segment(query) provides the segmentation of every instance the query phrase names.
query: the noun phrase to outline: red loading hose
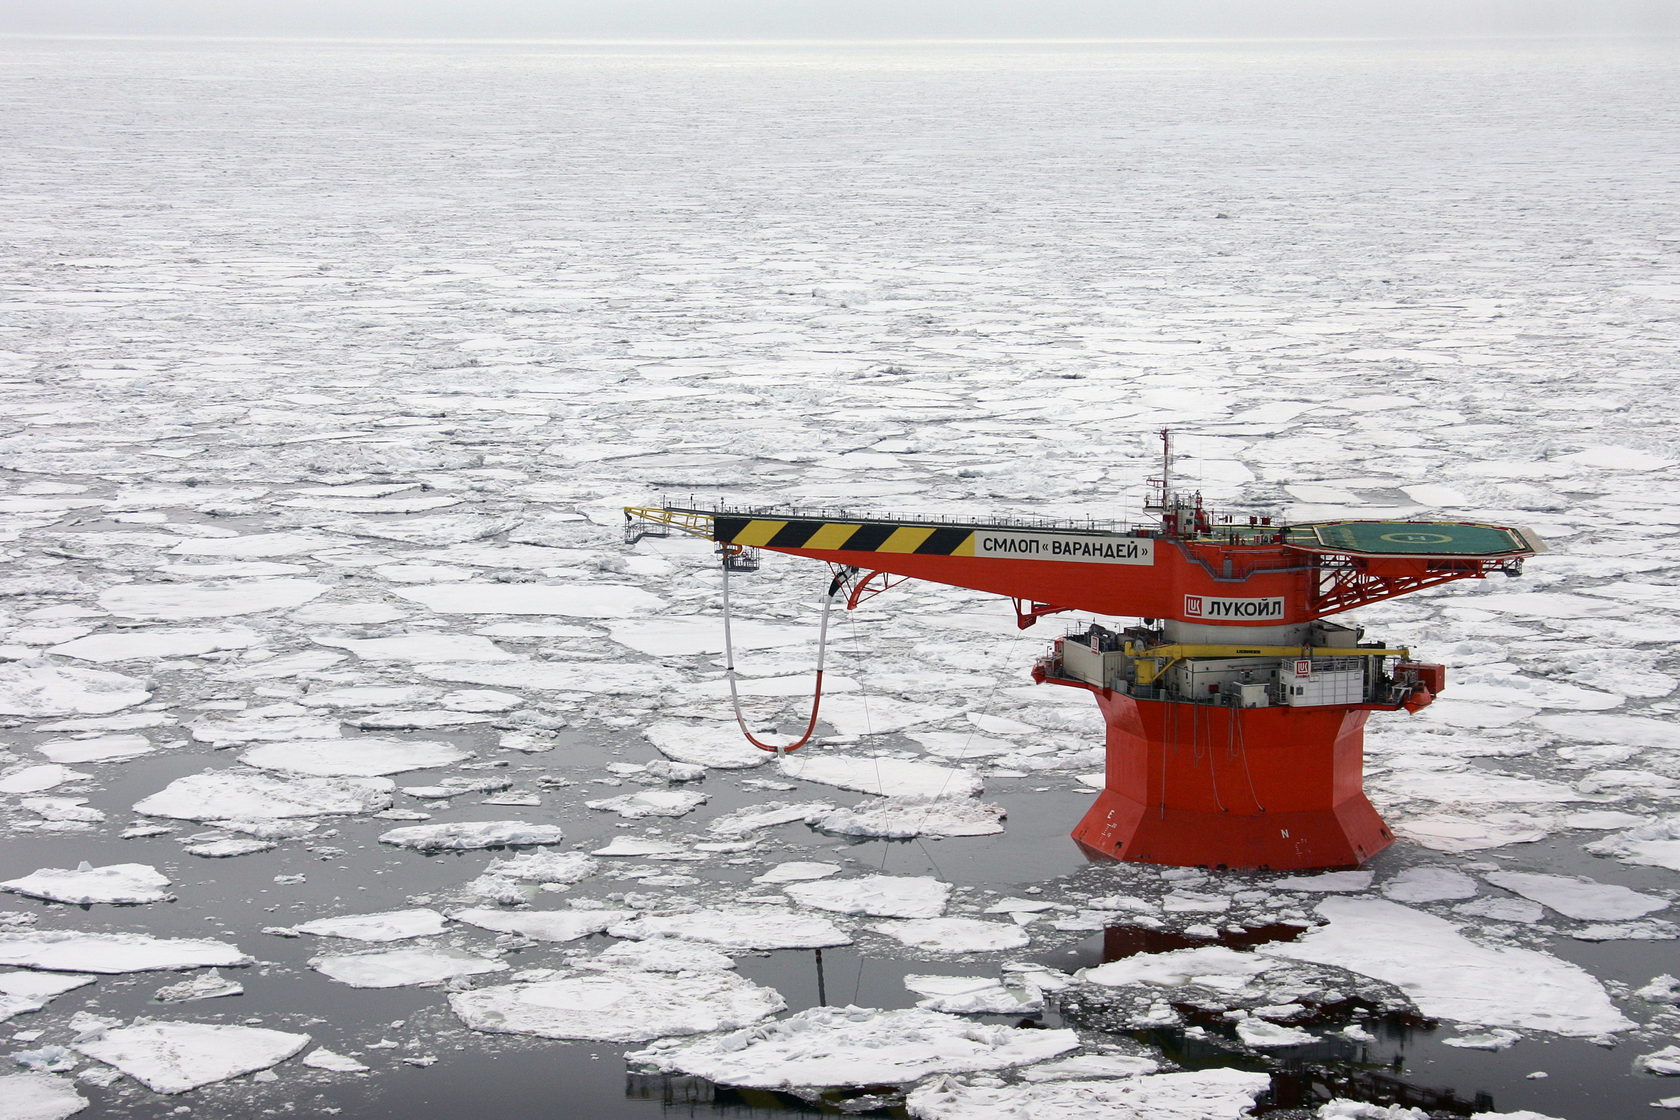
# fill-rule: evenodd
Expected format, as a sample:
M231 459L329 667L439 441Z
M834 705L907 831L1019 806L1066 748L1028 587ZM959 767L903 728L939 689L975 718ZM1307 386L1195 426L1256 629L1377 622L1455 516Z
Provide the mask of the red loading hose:
M818 719L821 698L827 635L830 614L837 594L844 587L844 580L838 576L832 581L825 600L821 623L813 697L808 724L800 738L790 744L782 745L767 743L755 737L749 730L745 722L738 694L736 670L734 664L731 626L730 587L728 555L723 561L723 610L725 639L726 671L736 721L747 741L761 750L782 753L793 751L804 745L812 738Z

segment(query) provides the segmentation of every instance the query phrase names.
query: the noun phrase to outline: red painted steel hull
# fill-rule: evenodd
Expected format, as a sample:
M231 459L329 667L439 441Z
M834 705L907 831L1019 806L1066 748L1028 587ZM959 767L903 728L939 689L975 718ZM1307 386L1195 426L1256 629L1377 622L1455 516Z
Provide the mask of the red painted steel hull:
M1092 857L1170 865L1254 869L1318 869L1355 867L1391 843L1392 835L1362 791L1363 731L1370 708L1337 706L1240 708L1145 700L1068 681L1055 680L1093 692L1107 724L1106 788L1072 834Z

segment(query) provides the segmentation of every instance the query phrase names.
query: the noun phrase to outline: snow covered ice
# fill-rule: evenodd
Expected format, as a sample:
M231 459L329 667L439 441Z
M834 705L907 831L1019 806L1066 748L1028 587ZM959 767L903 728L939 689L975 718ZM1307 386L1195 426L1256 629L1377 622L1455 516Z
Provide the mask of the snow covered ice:
M257 1027L185 1022L139 1022L129 1027L103 1031L99 1037L75 1045L80 1052L113 1066L159 1093L182 1093L198 1087L276 1065L302 1051L310 1043L310 1036Z
M451 995L449 1004L465 1024L479 1031L527 1034L548 1038L630 1042L719 1031L756 1022L786 1006L779 994L726 971L704 970L678 975L613 968L598 972L530 983L485 988Z
M483 1112L474 1063L489 1059L521 1101L557 1082L602 1116L629 1115L622 1044L538 1040L589 1019L634 1021L652 1051L682 1030L767 1032L747 1051L695 1050L692 1066L749 1083L901 1076L912 1116L1242 1114L1305 1033L1336 1075L1367 1064L1487 1114L1640 1115L1675 1092L1634 1062L1672 1047L1679 859L1674 557L1680 537L1671 201L1680 90L1666 45L1631 40L909 44L688 46L28 39L0 39L8 213L0 303L0 819L9 855L0 882L0 1015L30 1060L0 1093L13 1109L109 1118L186 1105L198 1116ZM625 503L800 505L849 513L1136 519L1163 426L1211 507L1297 519L1408 515L1532 525L1553 547L1514 582L1464 583L1354 613L1350 620L1449 668L1446 693L1419 717L1372 716L1366 785L1399 840L1361 870L1308 876L1089 867L1065 837L1103 771L1103 722L1088 696L1027 680L1062 618L1019 632L1008 601L910 581L833 618L816 740L784 759L743 742L727 697L717 564L708 544L677 535L624 543ZM794 739L808 716L823 568L773 554L731 586L744 720L767 742ZM994 1059L1055 1032L974 1035L1103 996L1121 1009L1080 1029L1082 1047L1006 1066ZM1187 1047L1240 1051L1244 1067L1187 1071L1116 1023L1130 1015ZM1436 1029L1325 1011L1351 991L1439 1018ZM881 1009L821 1025L802 1019L823 992ZM149 1089L211 1074L233 1079L166 1101ZM833 1046L837 1072L800 1072L804 1045ZM119 1064L70 1048L103 1028ZM924 999L961 1020L894 1019ZM1179 1006L1213 1006L1198 1037Z

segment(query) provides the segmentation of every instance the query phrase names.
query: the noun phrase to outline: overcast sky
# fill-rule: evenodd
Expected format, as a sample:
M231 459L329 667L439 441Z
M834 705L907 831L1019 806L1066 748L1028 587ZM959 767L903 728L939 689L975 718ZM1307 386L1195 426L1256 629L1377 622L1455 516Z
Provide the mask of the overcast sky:
M258 35L390 37L686 38L1067 38L1535 34L1680 34L1680 0L5 0L0 5L0 33Z

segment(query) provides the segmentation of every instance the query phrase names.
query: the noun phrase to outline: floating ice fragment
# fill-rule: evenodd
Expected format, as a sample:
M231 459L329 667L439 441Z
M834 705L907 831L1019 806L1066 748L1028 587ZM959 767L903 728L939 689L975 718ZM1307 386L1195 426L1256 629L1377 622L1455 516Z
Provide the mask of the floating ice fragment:
M837 864L799 861L791 861L776 865L755 878L754 882L764 884L774 884L822 879L840 873L843 869Z
M198 656L214 652L249 647L257 641L257 633L244 627L225 630L142 630L89 635L52 647L51 653L97 663L106 663L140 659L156 659Z
M1599 855L1613 856L1630 863L1661 867L1680 872L1680 818L1671 815L1661 817L1585 845L1586 851Z
M1317 873L1312 875L1293 876L1273 881L1269 886L1276 889L1315 892L1356 892L1368 889L1374 878L1374 872L1366 870Z
M1522 872L1495 872L1483 876L1487 881L1549 907L1565 916L1581 920L1619 921L1637 918L1669 906L1667 899L1637 892L1625 887L1558 875Z
M697 861L707 858L692 848L667 841L631 836L617 836L605 847L593 850L590 854L605 857L641 857L660 860Z
M0 964L53 971L113 974L137 971L180 970L204 967L239 967L254 962L232 945L215 940L155 938L143 934L46 931L0 933Z
M1232 1120L1249 1115L1257 1097L1271 1085L1269 1075L1231 1069L1212 1069L1107 1080L1079 1080L1007 1085L979 1080L948 1077L936 1078L912 1090L906 1099L910 1114L916 1120L1024 1120L1029 1117L1079 1117L1083 1120L1129 1120L1146 1117L1150 1120Z
M835 806L828 802L808 802L792 803L773 801L749 806L716 818L707 825L709 831L720 836L741 837L756 831L795 822L810 822L834 811Z
M568 585L518 583L514 584L456 584L394 589L397 595L420 603L439 614L561 615L592 618L622 618L653 612L664 605L663 600L638 588L614 583L583 583Z
M70 1081L49 1073L32 1071L0 1076L0 1116L7 1120L64 1120L87 1107L89 1101L80 1095Z
M1081 1080L1094 1078L1107 1079L1126 1078L1155 1073L1160 1067L1155 1059L1121 1054L1084 1054L1026 1067L1020 1074L1024 1081L1033 1082Z
M183 847L184 852L202 858L233 858L272 850L278 845L271 841L253 838L227 838L188 844Z
M599 865L595 860L580 852L533 851L519 853L506 858L493 861L485 874L522 881L567 884L578 882L594 873Z
M628 1062L665 1072L701 1077L721 1085L767 1089L912 1083L930 1074L996 1069L1039 1062L1079 1046L1075 1032L1063 1029L1029 1030L975 1023L958 1017L920 1009L883 1011L854 1007L816 1007L759 1027L685 1042L663 1043L625 1055Z
M811 821L811 826L819 831L843 835L906 839L922 836L951 837L988 835L1003 833L1004 807L965 797L928 797L911 795L879 798L850 808L839 808Z
M319 936L330 936L372 942L388 942L432 935L440 932L447 926L444 916L437 911L425 908L318 919L295 926L298 932Z
M187 980L160 988L153 996L154 1000L161 1002L182 1002L242 995L244 990L241 984L221 976L215 968Z
M771 753L756 748L742 738L734 724L714 723L701 724L671 720L659 720L644 729L643 734L660 752L673 761L717 769L742 769L765 765L775 756Z
M1401 819L1395 822L1395 831L1403 837L1433 850L1451 853L1462 853L1504 846L1508 844L1537 842L1548 836L1548 830L1530 817L1513 813L1490 813L1473 816L1443 813Z
M404 948L378 952L354 954L325 954L310 959L308 965L334 980L357 988L380 988L435 985L455 978L507 970L507 964L460 950L444 948L436 949Z
M365 661L477 662L522 660L519 656L503 649L487 638L477 636L453 634L411 634L370 640L335 637L318 637L313 639L320 644L344 649Z
M524 1034L547 1038L629 1042L733 1029L756 1023L787 1006L779 994L725 970L707 969L684 974L610 969L603 972L454 993L448 998L453 1011L468 1027L485 1032Z
M782 773L788 777L882 796L897 797L909 796L963 798L977 797L983 790L982 780L970 771L909 760L838 755L786 756L782 762Z
M1382 893L1392 901L1410 903L1455 900L1473 897L1478 889L1475 880L1463 873L1447 867L1425 866L1405 869L1382 885Z
M449 765L471 757L472 752L449 743L437 741L358 737L270 743L249 749L239 756L241 762L267 770L326 777L375 777Z
M1018 925L997 923L965 918L925 918L876 923L871 928L914 948L957 953L984 952L1024 947L1031 939Z
M1521 1040L1522 1036L1517 1032L1500 1028L1441 1039L1442 1044L1464 1049L1499 1051L1509 1048Z
M302 1065L331 1072L350 1073L358 1073L369 1072L371 1067L353 1058L327 1049L323 1047L310 1052L299 1061Z
M39 662L0 662L0 715L14 715L38 718L74 715L111 713L143 702L150 697L150 690L143 682L134 678L104 671L70 668Z
M1251 952L1241 952L1222 946L1213 945L1152 954L1140 954L1082 970L1076 974L1081 980L1119 988L1143 982L1167 988L1193 984L1225 990L1241 988L1254 977L1277 966L1276 962Z
M48 1000L61 994L95 982L96 976L70 973L44 974L38 972L21 971L0 973L0 992L24 998Z
M707 795L698 791L680 790L644 790L613 798L586 801L585 805L591 809L613 812L627 819L639 819L649 817L679 818L708 801Z
M826 919L774 905L740 905L713 908L666 915L643 913L608 928L613 936L632 939L675 938L712 944L734 951L818 948L850 944L852 939L842 930Z
M177 1022L152 1022L140 1020L133 1026L105 1031L102 1037L73 1045L76 1050L115 1067L159 1093L178 1093L272 1066L302 1051L310 1042L309 1036L247 1026Z
M843 913L902 918L932 918L942 914L952 889L951 885L930 877L874 875L851 879L839 879L791 884L782 889L799 904Z
M1376 899L1329 898L1317 907L1328 923L1310 930L1298 942L1261 945L1256 954L1335 965L1396 985L1427 1015L1467 1024L1544 1030L1566 1035L1591 1037L1628 1029L1634 1025L1617 1010L1599 982L1580 967L1534 950L1482 946L1464 937L1452 923L1417 910Z
M75 771L61 765L49 763L28 766L8 771L0 780L0 793L32 793L47 790L69 781L88 779L93 775L83 772Z
M599 933L630 915L629 911L617 909L594 909L547 911L514 911L483 909L469 909L452 912L449 916L453 920L496 932L513 933L538 941L551 942L568 942Z
M911 974L904 977L904 986L924 998L916 1003L919 1008L951 1014L1013 1014L1036 1013L1044 1006L1037 990L1024 991L1008 987L1001 981L987 977L923 975Z
M1680 1076L1680 1046L1670 1046L1635 1059L1636 1067L1646 1072L1661 1076Z
M0 889L47 900L76 904L106 903L115 904L140 904L164 901L174 898L166 889L171 882L151 866L136 864L115 864L95 868L85 861L73 870L52 868L39 870L22 878L0 882Z
M99 596L99 605L114 614L132 618L168 620L221 617L260 613L300 606L328 591L326 584L302 579L272 579L266 580L232 581L214 586L185 584L121 585L107 590Z
M145 737L137 734L114 734L87 739L59 739L37 744L34 749L51 762L63 765L75 765L93 762L123 761L150 753L155 749Z
M504 820L500 821L464 822L409 826L389 831L379 836L379 842L428 853L508 847L531 846L560 843L564 838L563 830L556 826L531 824L526 822Z
M291 818L325 815L355 815L372 813L392 807L394 783L384 778L278 778L235 770L216 770L185 776L132 806L135 811L146 815L202 821Z
M593 958L575 961L576 967L583 969L625 968L639 971L662 972L686 972L696 970L731 970L736 967L735 960L724 953L702 947L693 942L675 939L654 938L642 941L622 941L612 943Z

